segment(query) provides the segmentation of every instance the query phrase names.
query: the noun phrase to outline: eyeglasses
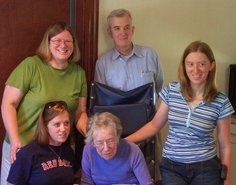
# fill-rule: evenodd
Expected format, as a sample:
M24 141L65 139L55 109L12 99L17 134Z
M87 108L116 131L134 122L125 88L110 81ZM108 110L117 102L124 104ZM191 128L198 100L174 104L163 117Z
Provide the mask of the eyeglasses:
M109 140L99 141L95 141L94 143L95 147L98 147L100 149L104 148L104 147L106 143L107 147L114 147L116 143L116 140L114 139L107 139Z
M73 43L73 41L69 40L55 39L56 40L51 39L50 42L52 42L54 44L58 46L62 44L63 43L68 46L71 46Z
M46 104L44 109L61 108L67 109L67 105L66 102L62 101L51 101L53 102L49 102Z

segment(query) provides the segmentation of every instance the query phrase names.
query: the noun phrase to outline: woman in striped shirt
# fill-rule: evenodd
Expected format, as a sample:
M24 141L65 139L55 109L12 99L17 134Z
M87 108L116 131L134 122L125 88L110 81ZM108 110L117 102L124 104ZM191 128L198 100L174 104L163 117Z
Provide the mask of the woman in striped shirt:
M230 130L231 116L234 112L233 108L228 98L222 93L218 91L215 84L216 62L212 51L208 44L200 41L194 41L188 45L183 54L182 60L179 65L178 74L179 82L172 82L161 91L159 95L162 101L154 118L142 128L125 139L138 143L158 133L163 126L167 123L169 124L169 129L166 142L162 152L161 171L162 181L163 185L229 185L230 177L230 160L231 156L230 135ZM219 146L219 155L217 156L216 142L214 136L214 131L217 127L217 139Z

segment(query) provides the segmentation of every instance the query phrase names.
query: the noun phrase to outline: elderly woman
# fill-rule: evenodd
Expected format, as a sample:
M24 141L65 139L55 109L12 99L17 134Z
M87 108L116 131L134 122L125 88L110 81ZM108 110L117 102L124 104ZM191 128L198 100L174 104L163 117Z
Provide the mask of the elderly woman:
M148 185L153 184L151 180L149 172L143 155L141 151L138 146L132 143L127 141L120 138L122 131L122 127L120 121L117 117L107 111L102 113L97 113L89 119L88 126L88 130L85 141L86 143L83 153L82 164L82 176L81 183L82 185L89 184L137 184Z

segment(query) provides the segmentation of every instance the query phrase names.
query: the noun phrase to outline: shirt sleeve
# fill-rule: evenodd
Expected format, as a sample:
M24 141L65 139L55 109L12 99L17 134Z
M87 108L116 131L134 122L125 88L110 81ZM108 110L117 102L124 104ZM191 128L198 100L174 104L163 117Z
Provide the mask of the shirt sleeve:
M98 59L96 63L95 70L94 81L104 84L106 84L105 69L104 64L102 63L104 63L102 58Z
M159 60L158 56L156 56L156 66L157 64L156 72L155 81L156 91L157 95L161 90L163 85L164 78L163 80L163 73L161 64Z
M87 82L85 72L84 70L81 70L82 76L81 75L82 80L81 85L81 90L80 97L87 97Z
M224 102L222 105L219 117L219 119L222 119L234 113L235 112L233 108L231 103L227 97L225 97Z
M141 151L138 146L133 146L132 149L132 153L133 157L132 162L133 160L132 168L133 166L133 171L135 175L139 182L139 184L146 185L153 185L153 183L151 179L149 171L144 157L142 152Z
M89 147L85 146L83 151L82 164L82 170L81 185L94 185L91 174L90 163L92 162L89 156L90 151L91 152Z
M24 60L13 70L8 79L6 83L6 84L17 88L24 91L25 92L27 92L30 87L30 86L32 79L33 74L35 74L35 66L33 60L35 58L31 57L29 57Z
M8 176L7 181L13 184L22 185L28 184L27 183L27 179L28 180L30 176L31 164L31 157L25 153L25 150L21 149L17 154L15 162L12 165L10 169L9 175Z

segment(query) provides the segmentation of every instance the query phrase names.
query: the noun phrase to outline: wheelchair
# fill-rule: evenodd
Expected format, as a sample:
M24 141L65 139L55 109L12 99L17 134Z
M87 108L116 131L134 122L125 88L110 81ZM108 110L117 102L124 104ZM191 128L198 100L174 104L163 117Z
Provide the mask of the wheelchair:
M123 128L123 132L121 137L123 138L133 133L143 126L146 123L150 121L153 117L156 111L155 104L155 89L153 83L149 83L131 90L129 91L122 91L105 85L97 82L92 82L90 91L89 104L89 115L93 115L97 112L109 112L117 116L121 121ZM157 180L156 175L156 147L155 143L156 139L154 137L139 144L139 146L143 153L152 178L155 184Z

